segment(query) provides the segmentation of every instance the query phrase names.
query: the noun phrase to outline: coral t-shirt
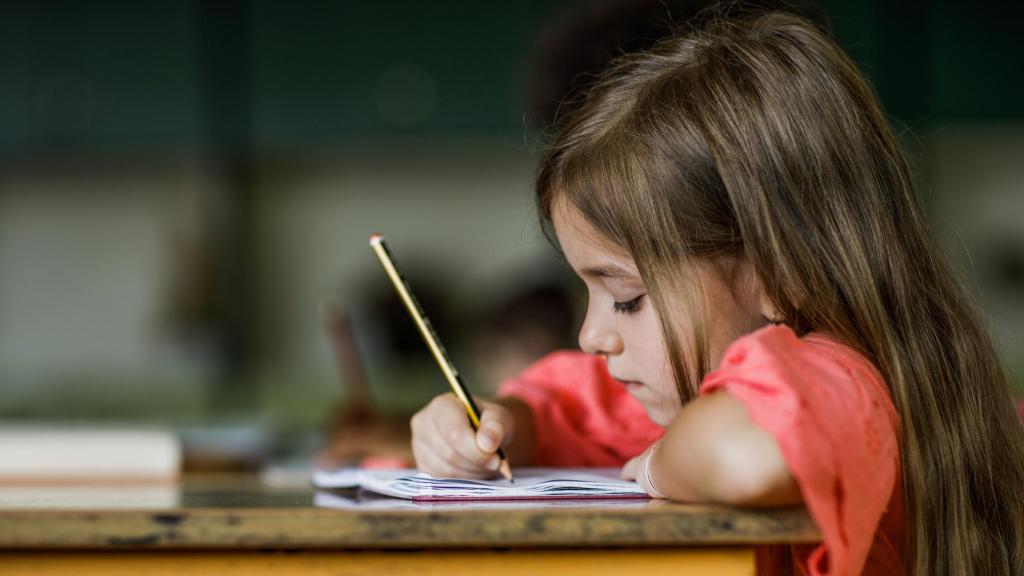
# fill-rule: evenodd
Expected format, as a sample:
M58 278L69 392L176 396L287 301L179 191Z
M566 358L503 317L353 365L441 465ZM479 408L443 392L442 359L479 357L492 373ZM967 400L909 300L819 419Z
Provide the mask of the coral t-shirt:
M757 553L759 574L903 575L904 522L898 459L898 417L887 389L877 369L854 349L815 332L800 339L785 326L769 326L744 336L729 345L718 368L706 376L700 387L701 395L724 391L744 404L752 421L774 436L789 469L800 488L807 509L823 535L822 544L762 546ZM535 364L518 377L503 384L499 395L519 397L532 408L536 440L534 464L544 466L621 466L662 436L664 429L652 422L639 402L608 374L604 359L577 352L555 352Z

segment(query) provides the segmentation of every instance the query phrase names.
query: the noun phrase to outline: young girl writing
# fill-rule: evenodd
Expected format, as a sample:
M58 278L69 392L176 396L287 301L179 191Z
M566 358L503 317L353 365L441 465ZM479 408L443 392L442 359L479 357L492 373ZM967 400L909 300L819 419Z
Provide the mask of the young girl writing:
M483 403L482 425L474 435L459 402L449 395L438 397L412 419L413 448L419 468L441 476L493 476L496 446L503 443L514 465L623 466L623 476L637 479L653 497L749 506L804 504L822 531L822 545L764 548L757 558L762 573L861 574L1023 574L1024 560L1024 432L1010 401L1008 383L977 314L932 241L913 193L907 168L873 95L853 64L828 37L800 18L778 13L712 22L640 55L625 56L611 67L572 114L542 162L536 186L539 210L568 262L586 285L590 303L578 338L583 352L550 355L502 388L502 399Z

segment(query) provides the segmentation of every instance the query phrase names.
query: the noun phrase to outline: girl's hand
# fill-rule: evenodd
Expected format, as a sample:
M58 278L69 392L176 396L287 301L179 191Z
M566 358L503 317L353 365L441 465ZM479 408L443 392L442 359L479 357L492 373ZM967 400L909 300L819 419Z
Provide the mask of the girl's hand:
M632 459L625 464L621 472L622 479L627 480L636 480L639 485L653 498L666 498L655 486L651 476L651 460L659 443L655 443L646 450L640 455Z
M500 461L496 453L499 446L507 444L511 440L515 426L515 420L511 411L498 403L474 399L481 412L481 422L478 430L474 432L462 403L454 394L448 393L434 398L429 404L414 415L411 420L412 446L417 468L421 471L439 477L464 478L487 478L496 476Z

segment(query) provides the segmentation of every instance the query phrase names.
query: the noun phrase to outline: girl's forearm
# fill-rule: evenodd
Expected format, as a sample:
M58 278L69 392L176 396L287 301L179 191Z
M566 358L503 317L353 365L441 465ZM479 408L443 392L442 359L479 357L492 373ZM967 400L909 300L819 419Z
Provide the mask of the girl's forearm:
M721 392L700 396L683 408L670 425L651 458L651 478L657 490L670 500L712 502L746 506L795 504L802 501L799 488L787 467L774 437L751 422L743 404L728 394Z

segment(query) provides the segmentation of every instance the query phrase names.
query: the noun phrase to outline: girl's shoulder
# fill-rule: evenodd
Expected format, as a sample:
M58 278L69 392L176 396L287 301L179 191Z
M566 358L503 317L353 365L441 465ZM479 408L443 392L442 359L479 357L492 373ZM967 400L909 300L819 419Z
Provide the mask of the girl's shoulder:
M784 325L769 325L737 338L726 350L721 363L740 364L751 354L765 354L764 359L773 359L777 361L796 359L807 362L830 361L865 369L877 376L877 370L865 356L854 348L825 332L814 331L799 337L790 327Z
M786 326L769 326L739 338L727 349L717 369L707 375L702 384L701 393L727 392L744 404L752 421L774 437L790 472L799 485L807 507L823 534L823 544L793 552L805 571L816 574L827 572L824 566L832 566L832 573L861 573L862 567L897 558L888 564L899 567L900 548L884 544L874 545L881 520L888 513L901 514L898 502L899 450L898 435L899 421L884 380L875 366L861 352L826 334L814 333L800 337ZM887 542L902 542L902 517L894 516L881 526Z
M707 376L701 386L702 393L720 387L727 381L744 380L764 386L780 387L792 390L805 399L819 399L840 396L847 402L854 399L856 403L875 410L882 409L895 424L899 420L887 386L878 368L859 350L824 332L812 332L800 337L786 325L770 325L743 336L732 343L725 351L717 369Z

